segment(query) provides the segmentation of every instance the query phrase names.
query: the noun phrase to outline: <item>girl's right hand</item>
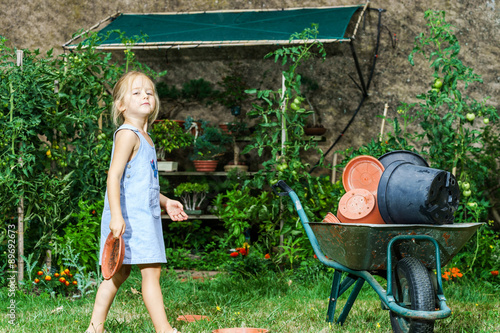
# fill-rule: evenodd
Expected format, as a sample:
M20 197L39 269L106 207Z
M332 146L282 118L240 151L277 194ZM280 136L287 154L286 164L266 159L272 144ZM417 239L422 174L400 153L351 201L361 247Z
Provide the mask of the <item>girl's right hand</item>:
M124 220L122 216L119 217L111 218L109 226L114 238L119 238L124 233L126 225Z

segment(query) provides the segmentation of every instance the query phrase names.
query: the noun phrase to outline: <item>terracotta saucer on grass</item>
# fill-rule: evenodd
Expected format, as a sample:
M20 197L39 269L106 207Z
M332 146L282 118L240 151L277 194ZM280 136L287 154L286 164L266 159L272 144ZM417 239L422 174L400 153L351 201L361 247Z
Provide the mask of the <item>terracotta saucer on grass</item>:
M121 267L123 262L125 251L125 246L124 241L122 235L118 238L114 238L112 233L110 232L106 240L103 251L102 256L102 263L101 268L104 279L109 280Z
M221 329L213 330L212 333L267 333L268 331L267 329L259 328L225 328Z
M180 321L193 322L201 320L208 320L210 319L206 316L200 315L193 315L185 314L187 315L182 315L178 316L177 320Z

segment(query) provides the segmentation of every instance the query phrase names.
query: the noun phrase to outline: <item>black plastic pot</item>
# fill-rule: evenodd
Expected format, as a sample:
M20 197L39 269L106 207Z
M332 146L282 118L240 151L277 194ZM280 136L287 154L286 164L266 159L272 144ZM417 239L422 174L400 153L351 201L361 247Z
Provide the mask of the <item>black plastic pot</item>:
M394 161L383 171L377 191L379 212L387 224L446 224L453 223L454 215L459 203L459 186L454 176L449 172L401 161Z
M397 150L386 153L378 158L378 159L383 165L385 169L392 163L396 161L402 161L426 167L430 167L429 166L426 160L418 154L410 151L404 150Z

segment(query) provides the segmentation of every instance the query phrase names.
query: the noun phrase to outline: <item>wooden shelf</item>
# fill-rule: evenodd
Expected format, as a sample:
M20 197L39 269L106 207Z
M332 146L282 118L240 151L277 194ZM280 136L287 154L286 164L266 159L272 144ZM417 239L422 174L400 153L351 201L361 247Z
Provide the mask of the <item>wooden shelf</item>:
M219 219L216 215L206 214L202 214L200 215L189 215L189 219L198 219L209 220L209 219L213 220L217 220ZM160 216L163 219L170 220L170 218L167 213Z

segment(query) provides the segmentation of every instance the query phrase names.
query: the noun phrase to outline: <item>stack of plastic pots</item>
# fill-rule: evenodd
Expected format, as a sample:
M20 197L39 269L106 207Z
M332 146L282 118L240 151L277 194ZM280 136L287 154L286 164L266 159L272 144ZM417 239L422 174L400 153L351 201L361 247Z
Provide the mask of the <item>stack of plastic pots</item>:
M343 183L346 193L342 197L339 203L337 214L337 218L343 223L354 223L381 224L385 223L379 211L377 201L377 193L380 179L384 171L384 166L380 161L373 157L365 155L361 155L354 158L347 164L343 172Z
M453 223L455 212L458 206L460 193L458 184L454 176L449 172L437 169L429 168L427 162L417 154L407 151L393 151L378 158L385 168L378 186L378 205L381 215L386 223L393 224L448 224Z

